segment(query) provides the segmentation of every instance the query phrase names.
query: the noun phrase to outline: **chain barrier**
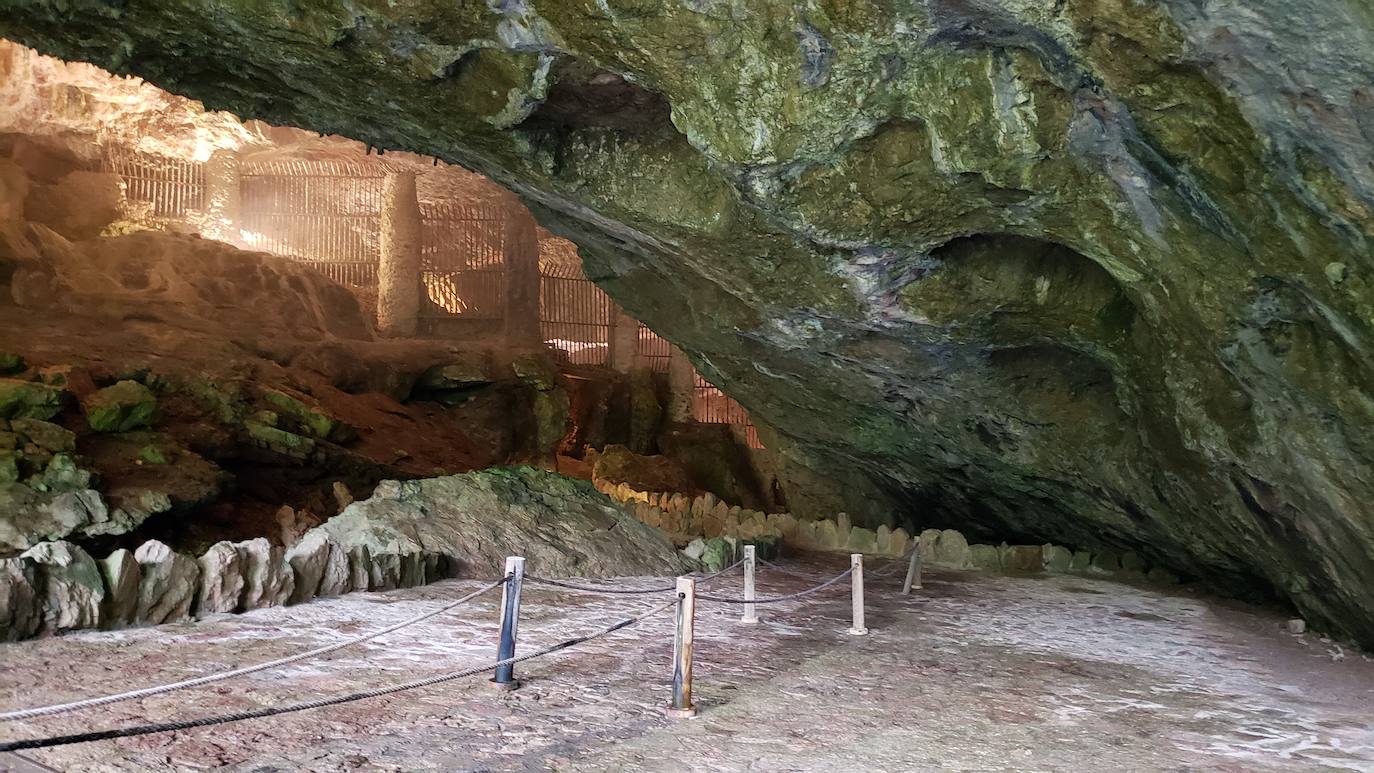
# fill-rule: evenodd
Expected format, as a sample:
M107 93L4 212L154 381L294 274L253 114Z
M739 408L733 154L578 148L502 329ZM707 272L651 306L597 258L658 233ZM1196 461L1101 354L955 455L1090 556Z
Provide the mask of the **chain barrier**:
M13 721L53 715L186 689L272 669L324 655L383 636L447 612L504 584L506 579L502 578L439 608L416 616L380 630L290 656L245 667L166 684L110 695L67 703L29 709L0 713L0 721Z
M0 742L0 752L53 747L102 740L130 737L197 728L261 718L348 703L453 681L491 671L505 665L512 665L578 646L631 626L678 603L677 597L670 601L631 618L627 618L593 633L573 638L522 656L508 658L493 663L396 685L313 701L182 721L148 724L109 730L6 742ZM486 589L502 584L504 579Z
M747 600L723 597L706 594L697 594L697 598L717 603L738 604L768 604L777 603L807 596L824 589L851 575L854 570L850 568L822 583L813 587L793 593L780 596Z
M639 588L627 589L585 585L531 575L526 575L525 579L534 583L585 592L615 595L640 595L673 592L676 588L676 584L653 588ZM704 577L696 578L698 583L704 583L743 565L745 560L741 559L730 566Z

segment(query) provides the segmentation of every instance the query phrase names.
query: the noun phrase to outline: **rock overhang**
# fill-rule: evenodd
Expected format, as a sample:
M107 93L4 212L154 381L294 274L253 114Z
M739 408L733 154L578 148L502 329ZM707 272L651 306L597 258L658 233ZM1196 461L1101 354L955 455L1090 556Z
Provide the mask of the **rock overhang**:
M850 511L1082 545L1129 546L1178 571L1241 592L1268 587L1338 633L1374 641L1374 525L1361 503L1370 501L1374 402L1369 360L1374 189L1367 178L1371 95L1374 24L1353 0L1309 0L1315 29L1278 25L1285 3L1138 6L1119 0L1081 0L1049 8L1023 3L526 2L485 4L335 3L258 4L201 13L182 4L5 3L0 32L60 56L94 61L238 113L435 155L488 173L526 198L547 225L578 242L592 275L631 312L689 351L704 373L777 431L774 444L809 486L853 479Z

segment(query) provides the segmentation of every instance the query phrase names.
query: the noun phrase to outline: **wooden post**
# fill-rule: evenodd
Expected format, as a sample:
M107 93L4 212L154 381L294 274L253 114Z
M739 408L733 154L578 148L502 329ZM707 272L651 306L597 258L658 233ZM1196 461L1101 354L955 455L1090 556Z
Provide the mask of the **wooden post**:
M852 625L848 632L853 635L866 635L869 630L865 627L864 606L863 567L863 554L854 552L851 556L851 569Z
M920 551L919 545L913 548L909 566L903 586L902 595L909 595L912 588L921 589L922 587L921 575L922 569Z
M513 556L506 559L505 575L508 579L503 589L497 660L501 661L514 657L515 653L520 601L524 570L524 557ZM514 678L514 663L497 666L491 683L499 689L512 690L520 687L520 682Z
M679 597L677 609L671 704L665 709L668 716L678 718L688 718L696 716L697 711L691 700L692 656L694 629L695 594L695 580L689 577L679 577L676 588Z
M387 174L384 181L382 208L380 215L380 256L378 274L377 326L382 335L393 337L411 337L417 332L422 286L421 246L422 226L417 194L415 173L411 171L396 171Z
M744 598L746 602L752 602L755 598L756 546L747 544L744 548ZM743 613L740 623L754 624L759 622L756 612L756 605L752 603L746 603L743 607Z

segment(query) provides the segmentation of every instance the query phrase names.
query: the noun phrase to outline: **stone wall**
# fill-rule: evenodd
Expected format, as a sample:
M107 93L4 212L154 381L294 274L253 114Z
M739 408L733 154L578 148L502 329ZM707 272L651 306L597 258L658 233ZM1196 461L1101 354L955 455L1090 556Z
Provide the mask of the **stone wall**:
M690 557L704 561L708 569L717 569L737 559L740 545L748 543L779 544L802 549L897 557L908 555L911 549L919 548L924 564L949 569L990 571L1012 574L1043 572L1092 574L1130 580L1148 580L1164 584L1177 584L1178 578L1163 567L1152 567L1137 553L1092 552L1055 545L970 544L961 532L951 529L927 529L914 536L904 528L881 525L874 529L853 525L845 512L826 519L800 519L788 513L767 514L726 504L710 493L694 497L676 493L656 493L637 491L625 484L598 484L598 488L613 499L624 503L629 513L646 524L665 530L678 542L703 540L706 548L687 551Z

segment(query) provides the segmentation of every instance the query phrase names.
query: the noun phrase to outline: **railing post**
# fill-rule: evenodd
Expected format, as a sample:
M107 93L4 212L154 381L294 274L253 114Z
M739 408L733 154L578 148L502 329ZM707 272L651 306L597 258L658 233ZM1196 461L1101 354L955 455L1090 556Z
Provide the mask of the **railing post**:
M863 554L854 552L851 556L851 575L852 617L853 615L852 626L847 633L854 635L866 635L869 630L865 627L864 606L863 568Z
M695 580L689 577L680 577L677 581L676 591L678 595L671 702L665 711L669 717L688 718L696 716L696 709L691 700L692 656L694 629L695 594Z
M921 589L922 585L921 575L922 569L920 551L919 545L912 550L912 554L902 591L902 595L909 595L912 588Z
M756 546L747 544L744 548L744 598L746 602L752 602L755 597ZM752 603L746 603L743 607L743 613L740 623L753 624L759 622L756 612L756 605Z
M524 571L524 557L512 556L506 559L505 575L508 579L503 589L497 661L501 661L514 657L515 652L521 591ZM491 683L500 689L511 690L518 688L521 684L514 677L514 663L497 666Z

